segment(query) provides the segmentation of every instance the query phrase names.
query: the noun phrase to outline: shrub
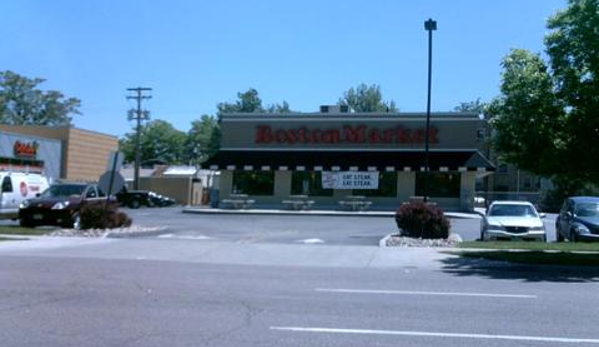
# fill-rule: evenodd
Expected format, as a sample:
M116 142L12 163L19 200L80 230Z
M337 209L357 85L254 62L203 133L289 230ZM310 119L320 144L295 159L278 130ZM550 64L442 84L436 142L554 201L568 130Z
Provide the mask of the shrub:
M402 204L396 212L395 219L401 235L410 237L428 239L446 239L449 235L450 224L448 220L441 209L434 205L418 201Z
M107 207L103 201L102 203L86 204L80 209L80 229L109 229L123 227L129 227L132 223L132 221L127 214L118 209L118 204L114 203L109 203Z

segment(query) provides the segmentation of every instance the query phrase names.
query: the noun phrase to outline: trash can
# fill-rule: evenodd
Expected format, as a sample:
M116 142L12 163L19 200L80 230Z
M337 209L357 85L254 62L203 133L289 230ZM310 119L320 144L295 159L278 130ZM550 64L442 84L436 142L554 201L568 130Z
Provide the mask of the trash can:
M210 206L213 208L218 208L219 206L219 190L217 189L211 188L210 191L210 197L209 195L210 201Z

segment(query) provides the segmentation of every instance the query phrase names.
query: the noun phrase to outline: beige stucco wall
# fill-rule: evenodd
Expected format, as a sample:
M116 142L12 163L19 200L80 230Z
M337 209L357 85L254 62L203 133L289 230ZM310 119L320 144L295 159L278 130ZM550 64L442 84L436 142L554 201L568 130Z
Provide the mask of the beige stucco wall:
M98 180L101 174L105 172L107 168L107 164L111 151L116 151L118 148L118 138L112 136L75 128L71 128L69 131L67 155L66 159L66 179L73 180Z

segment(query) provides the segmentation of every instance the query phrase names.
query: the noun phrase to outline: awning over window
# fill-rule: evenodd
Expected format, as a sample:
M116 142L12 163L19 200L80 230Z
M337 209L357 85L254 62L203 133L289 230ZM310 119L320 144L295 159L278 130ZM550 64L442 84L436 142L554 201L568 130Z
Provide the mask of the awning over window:
M201 165L203 168L215 170L276 170L303 171L419 171L424 170L424 159L425 155L423 151L282 151L222 150ZM477 151L430 151L429 156L429 166L431 171L494 171L496 167Z

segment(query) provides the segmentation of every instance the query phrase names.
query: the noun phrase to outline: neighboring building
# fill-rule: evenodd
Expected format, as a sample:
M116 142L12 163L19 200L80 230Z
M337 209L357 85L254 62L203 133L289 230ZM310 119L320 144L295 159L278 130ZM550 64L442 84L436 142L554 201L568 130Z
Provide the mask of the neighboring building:
M221 119L221 149L201 167L220 171L219 186L221 200L234 193L248 194L260 206L281 206L282 201L292 195L309 195L321 207L339 207L338 202L348 195L362 195L373 201L372 209L395 209L400 203L424 194L424 152L426 115L421 113L329 113L297 114L222 114ZM431 117L428 192L429 198L443 208L472 211L475 191L475 179L493 172L495 167L478 151L478 132L486 123L473 113L433 113Z
M44 174L51 182L60 179L62 145L61 141L39 137L7 132L0 130L0 170L29 172Z
M55 179L86 181L97 181L102 173L106 171L108 158L111 152L118 150L118 138L114 136L67 126L61 127L53 127L26 125L21 126L0 124L0 133L1 139L0 143L2 160L17 160L13 152L17 140L25 146L33 147L37 146L35 158L28 158L29 162L23 164L31 166L31 160L43 161L43 166L48 176ZM8 153L13 153L13 157L6 157Z

